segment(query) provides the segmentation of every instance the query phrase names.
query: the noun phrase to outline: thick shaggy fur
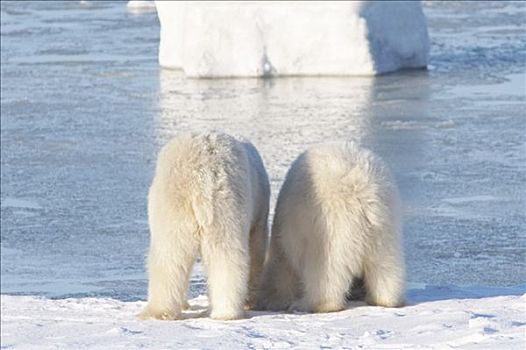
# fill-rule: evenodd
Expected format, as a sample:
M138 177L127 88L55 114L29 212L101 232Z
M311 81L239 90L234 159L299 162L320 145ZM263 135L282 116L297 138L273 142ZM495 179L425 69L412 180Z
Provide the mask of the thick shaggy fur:
M363 280L366 293L366 299L370 304L391 307L401 306L404 301L404 267L400 234L398 194L393 180L384 163L371 152L360 148L354 143L324 145L313 147L298 157L291 166L279 195L272 230L271 242L257 308L273 310L291 309L309 312L329 312L342 310L345 306L347 294L351 291L353 280Z
M207 274L212 318L225 320L243 317L245 304L254 302L262 271L268 236L269 181L261 158L253 144L240 142L230 136L219 133L187 134L178 137L162 149L159 155L155 176L149 192L148 203L148 212L151 237L147 264L149 277L148 304L139 317L146 319L179 319L183 308L187 306L187 293L190 275L194 261L200 252Z

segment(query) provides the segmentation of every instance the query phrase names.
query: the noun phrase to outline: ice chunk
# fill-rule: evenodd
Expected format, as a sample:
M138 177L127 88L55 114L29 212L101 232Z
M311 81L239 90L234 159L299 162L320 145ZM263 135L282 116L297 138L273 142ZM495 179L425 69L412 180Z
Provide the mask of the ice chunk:
M182 68L183 38L183 27L184 12L187 5L181 1L157 1L155 2L160 23L160 34L159 57L159 62L161 66L169 68Z
M374 75L393 71L404 68L416 68L427 67L429 44L426 20L419 2L200 2L172 2L156 1L157 9L161 25L161 33L159 57L160 64L165 67L183 69L186 75L194 77L223 77L299 75Z
M147 11L151 11L155 10L156 6L154 1L142 0L131 0L127 2L127 9L133 12Z

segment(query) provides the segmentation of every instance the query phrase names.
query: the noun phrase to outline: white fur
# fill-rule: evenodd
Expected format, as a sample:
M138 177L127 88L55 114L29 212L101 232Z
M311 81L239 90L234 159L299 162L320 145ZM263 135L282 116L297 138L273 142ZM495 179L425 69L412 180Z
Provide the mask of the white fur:
M149 285L148 292L148 304L139 317L146 319L179 319L183 308L187 306L187 292L191 270L196 257L200 252L207 274L212 319L234 319L243 317L245 304L254 302L262 270L267 242L267 224L270 189L267 174L260 156L252 144L238 141L232 137L221 133L187 134L178 137L162 149L159 155L155 176L149 192L148 203L149 224L151 233L148 260Z
M293 309L310 312L329 312L342 310L346 304L346 296L351 290L353 279L364 279L367 301L372 304L393 307L402 305L404 300L404 267L400 233L398 193L392 177L383 162L371 152L360 148L354 143L319 145L311 148L297 158L291 166L279 195L272 230L271 242L258 303L258 308L274 310Z

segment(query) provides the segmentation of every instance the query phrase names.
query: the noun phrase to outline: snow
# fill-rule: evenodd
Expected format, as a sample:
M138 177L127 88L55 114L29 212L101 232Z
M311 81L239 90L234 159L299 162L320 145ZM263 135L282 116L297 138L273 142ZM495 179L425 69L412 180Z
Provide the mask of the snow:
M419 2L203 2L174 2L156 1L157 9L161 26L159 54L159 62L163 67L180 68L190 77L225 77L315 75L375 75L407 68L425 68L428 60L429 44L426 21Z
M144 305L144 301L123 302L118 300L105 298L49 299L30 296L1 295L1 333L3 349L16 348L46 349L57 348L96 349L122 349L145 348L151 349L170 348L199 349L356 349L440 349L452 347L467 349L478 348L523 349L526 342L526 296L524 288L478 291L487 297L473 297L477 290L450 290L443 288L411 291L412 298L408 306L392 309L368 306L361 302L352 302L348 309L340 312L327 314L292 314L249 311L246 319L225 322L208 319L206 313L207 297L200 296L190 301L191 309L185 312L183 321L138 321L136 315Z

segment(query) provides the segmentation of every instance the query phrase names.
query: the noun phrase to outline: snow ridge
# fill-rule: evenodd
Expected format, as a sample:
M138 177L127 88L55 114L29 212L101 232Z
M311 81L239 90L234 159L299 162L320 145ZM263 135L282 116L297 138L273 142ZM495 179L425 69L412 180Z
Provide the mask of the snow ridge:
M410 301L407 307L393 309L368 306L361 302L352 302L348 309L341 312L326 314L297 314L258 312L248 312L247 319L225 322L212 320L206 317L207 297L200 296L190 301L191 309L185 312L185 319L181 321L139 321L136 316L146 302L123 302L112 299L87 298L55 300L32 296L1 295L1 325L2 349L21 348L43 349L54 348L103 349L111 344L112 349L157 348L212 349L286 349L290 348L311 349L332 349L353 348L368 349L389 348L406 349L410 348L429 349L450 347L524 349L526 329L525 308L526 296L524 287L513 289L500 289L492 292L501 295L472 299L461 297L476 297L477 293L492 295L490 290L471 290L436 288L409 292Z

